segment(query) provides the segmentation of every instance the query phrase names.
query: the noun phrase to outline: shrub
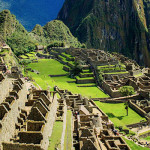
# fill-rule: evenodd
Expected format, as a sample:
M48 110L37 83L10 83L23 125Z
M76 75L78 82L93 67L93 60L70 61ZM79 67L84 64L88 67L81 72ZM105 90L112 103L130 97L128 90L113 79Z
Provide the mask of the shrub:
M122 86L124 87L120 87L119 91L123 96L127 96L135 94L134 88L131 86Z

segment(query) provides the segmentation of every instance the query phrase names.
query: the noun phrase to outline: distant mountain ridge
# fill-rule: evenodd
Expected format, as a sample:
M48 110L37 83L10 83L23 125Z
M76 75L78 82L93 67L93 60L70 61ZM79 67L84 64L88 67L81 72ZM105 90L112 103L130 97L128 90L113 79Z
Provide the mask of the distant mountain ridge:
M0 0L0 11L2 11L4 9L9 9L16 17L27 30L31 31L36 24L44 25L48 22L52 20L56 19L58 13L62 6L64 2L64 0Z
M58 20L54 20L49 22L44 26L36 25L32 31L33 32L27 32L27 31L19 22L14 15L11 14L9 10L2 10L4 11L0 12L0 40L6 41L6 42L12 49L16 55L27 53L34 50L37 45L43 45L47 46L52 43L57 42L62 42L68 45L69 46L77 47L81 47L82 45L72 34L69 29L63 22Z

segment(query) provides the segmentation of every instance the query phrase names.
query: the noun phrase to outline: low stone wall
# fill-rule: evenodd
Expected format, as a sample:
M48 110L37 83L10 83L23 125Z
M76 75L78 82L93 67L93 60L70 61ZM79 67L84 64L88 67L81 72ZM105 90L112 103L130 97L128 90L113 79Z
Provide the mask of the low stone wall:
M76 83L79 84L94 83L95 83L95 80L93 79L85 79L81 80L83 79L77 79L76 77Z
M63 70L67 71L68 73L70 70L70 68L66 66L63 66Z
M118 91L120 90L112 90L110 86L104 81L103 80L102 87L106 92L107 93L112 97L115 98L121 97L122 96L120 92Z
M4 150L45 150L41 148L40 145L28 144L13 143L10 143L4 142L2 148Z
M129 101L129 107L131 108L135 111L140 115L141 115L141 116L146 118L147 114L147 113L135 104L130 100Z
M45 125L44 130L42 134L43 134L43 140L41 142L41 148L43 148L45 150L48 148L49 144L49 137L51 136L53 128L54 123L56 118L54 117L56 117L57 107L58 105L57 96L55 93L55 97L53 101L53 102L50 107L50 112L49 112L47 117L48 119L47 118L47 123Z
M143 121L145 122L141 122L133 124L125 125L128 127L136 128L137 127L143 126L148 123L146 122L148 121Z
M127 77L131 74L127 73L121 74L120 73L116 74L118 73L114 74L113 73L111 74L104 74L104 78L107 79L111 79L111 76L114 75L118 75L119 77L120 78Z
M66 125L66 121L67 117L66 119L67 115L67 108L65 100L64 103L64 108L63 121L63 130L61 138L61 150L65 149L64 148L64 141L65 137Z
M88 73L90 74L84 74L80 73L79 75L81 78L92 77L93 77L93 74Z
M150 136L150 132L143 134L138 137L142 138L145 138L149 136Z
M69 74L61 74L57 75L48 75L51 77L60 77L68 75Z
M140 95L139 94L135 94L135 95L128 96L116 98L94 98L91 100L97 100L98 102L98 100L102 101L106 100L110 100L121 101L119 100L123 101L133 99L135 100L140 98Z
M9 92L10 91L11 91L13 87L12 83L12 79L10 79L6 77L1 83L0 81L0 103L3 102L5 97L8 96Z
M129 71L130 75L133 76L137 75L143 72L140 70L136 70L134 71Z
M25 85L24 83L23 88L18 94L19 98L13 101L11 105L10 104L11 109L4 117L2 121L1 119L1 123L2 127L0 131L0 142L5 141L5 142L9 142L13 135L14 135L15 129L15 125L17 122L17 116L19 116L20 109L24 109L25 105L25 101L27 100L27 92L26 83Z

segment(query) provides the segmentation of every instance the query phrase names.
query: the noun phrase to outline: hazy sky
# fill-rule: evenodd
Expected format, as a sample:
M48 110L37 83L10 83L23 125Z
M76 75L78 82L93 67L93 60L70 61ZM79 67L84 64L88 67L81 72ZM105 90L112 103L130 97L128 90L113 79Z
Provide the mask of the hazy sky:
M15 16L16 14L17 19L24 25L26 29L31 30L32 30L35 25L37 24L44 25L48 22L56 18L58 13L62 6L65 0L0 0L0 11L4 9L9 9Z

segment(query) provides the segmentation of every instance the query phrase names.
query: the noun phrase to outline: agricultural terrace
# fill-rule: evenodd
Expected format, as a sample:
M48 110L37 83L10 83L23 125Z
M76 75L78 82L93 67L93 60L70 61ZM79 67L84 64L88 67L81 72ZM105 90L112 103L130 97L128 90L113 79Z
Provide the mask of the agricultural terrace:
M63 70L63 65L57 61L53 59L39 59L37 63L30 63L28 66L28 68L32 68L31 69L36 71L40 73L38 74L35 72L28 71L28 76L32 78L35 82L34 81L35 86L38 86L42 88L42 89L46 89L49 87L52 89L56 84L59 88L66 89L74 93L83 94L81 95L94 98L98 97L100 98L109 97L104 92L98 89L96 85L92 87L78 87L78 84L74 83L76 82L70 83L67 82L70 81L75 81L75 79L72 79L68 77L67 72ZM48 75L61 75L59 74L64 74L64 76L58 77L51 77Z

